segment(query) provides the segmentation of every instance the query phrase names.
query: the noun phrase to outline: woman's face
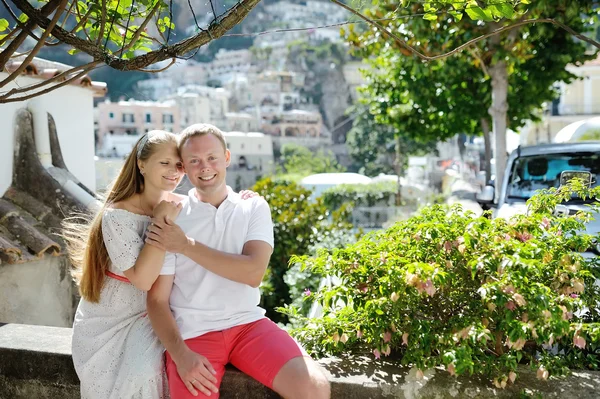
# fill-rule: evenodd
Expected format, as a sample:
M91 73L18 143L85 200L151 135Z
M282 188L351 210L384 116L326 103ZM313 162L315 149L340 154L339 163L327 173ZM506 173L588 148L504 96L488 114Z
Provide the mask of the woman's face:
M173 191L177 186L184 175L182 163L177 150L177 145L174 143L164 143L159 145L154 153L146 160L140 162L140 170L144 170L144 183L146 188L150 186L154 187L162 191Z

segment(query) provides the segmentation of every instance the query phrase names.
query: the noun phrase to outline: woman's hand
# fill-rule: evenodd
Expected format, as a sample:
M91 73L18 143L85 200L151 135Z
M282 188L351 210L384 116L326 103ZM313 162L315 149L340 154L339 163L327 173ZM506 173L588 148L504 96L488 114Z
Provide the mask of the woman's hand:
M239 192L239 193L242 199L244 200L259 196L259 194L253 191L249 190L243 190Z
M181 203L177 203L173 201L165 201L163 200L154 208L153 213L153 218L159 220L163 220L169 223L173 223L179 214L182 208Z

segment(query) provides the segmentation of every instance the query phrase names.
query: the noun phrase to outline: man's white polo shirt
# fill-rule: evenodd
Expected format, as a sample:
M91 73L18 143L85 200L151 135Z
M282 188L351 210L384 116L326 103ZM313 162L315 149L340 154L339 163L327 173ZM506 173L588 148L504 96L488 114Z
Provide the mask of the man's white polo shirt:
M174 275L174 283L170 298L170 305L183 339L193 338L212 331L220 331L264 318L265 311L259 307L260 295L259 289L224 278L205 269L186 256L168 253L160 275ZM241 254L245 243L254 240L266 241L272 248L274 244L273 227L270 210L266 201L259 197L243 200L228 187L229 193L224 202L217 208L196 198L194 188L190 191L176 222L188 236L211 248L234 254Z

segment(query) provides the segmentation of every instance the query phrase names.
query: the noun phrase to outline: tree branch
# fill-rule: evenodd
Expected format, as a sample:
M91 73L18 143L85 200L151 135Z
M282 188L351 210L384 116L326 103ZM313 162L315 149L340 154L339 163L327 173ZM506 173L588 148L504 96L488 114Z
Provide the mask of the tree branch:
M444 58L459 52L472 45L488 38L525 25L539 23L550 23L564 29L572 35L600 49L600 43L576 32L565 24L550 18L530 19L519 21L492 31L488 33L475 38L448 52L432 56L427 56L411 46L399 37L377 22L367 17L358 11L337 0L329 0L364 20L368 23L374 26L391 38L402 47L408 50L421 59L425 61L431 61Z
M62 10L66 5L68 0L55 0L58 6L52 19L49 24L47 29L45 29L39 40L29 54L17 69L14 71L6 78L0 82L0 88L4 87L8 83L13 80L23 72L40 49L45 45L45 41L47 37L51 34L52 30L56 25L59 19L62 14Z
M115 54L121 56L123 53L128 51L137 41L146 27L150 21L152 17L160 7L160 2L157 2L153 9L150 12L144 21L134 33L128 45L124 47L121 51Z
M88 72L96 66L84 69L83 71L76 75L60 83L41 91L33 93L29 95L17 97L15 98L3 99L3 97L0 97L0 103L4 103L19 102L45 94L64 86L69 84L73 81L78 79L85 75Z
M23 87L14 88L5 94L0 95L0 103L2 103L2 100L6 99L16 94L22 93L37 89L49 84L55 81L61 80L67 76L84 69L88 71L98 66L102 62L98 61L94 61L80 66L74 67L55 76L49 79L47 79L39 83Z
M101 4L102 9L100 25L99 32L96 42L96 45L100 45L102 39L105 31L106 19L106 0L102 0L102 6Z
M29 20L25 26L24 26L19 34L0 54L0 70L2 70L14 52L16 52L25 39L36 26L36 21ZM58 6L60 0L51 0L39 10L35 10L39 12L40 18L42 18L49 22L46 17L48 15L52 13ZM22 12L17 3L19 1L13 1ZM27 2L28 7L32 8Z
M208 43L212 40L222 36L245 18L253 7L258 4L261 0L241 0L226 13L219 23L213 24L206 30L172 45L155 50L128 60L123 60L107 53L98 46L74 35L56 25L52 31L53 36L65 43L91 56L96 60L102 60L111 68L124 71L144 68L154 63L180 56ZM34 21L44 28L48 26L49 20L40 14L40 11L30 6L27 0L12 0L16 5Z

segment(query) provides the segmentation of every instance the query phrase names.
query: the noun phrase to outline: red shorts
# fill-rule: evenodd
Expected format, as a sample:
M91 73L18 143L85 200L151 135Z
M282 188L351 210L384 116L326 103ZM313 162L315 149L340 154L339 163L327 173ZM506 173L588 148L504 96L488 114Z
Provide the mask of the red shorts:
M185 341L190 349L206 357L216 371L217 387L219 387L225 372L225 366L229 363L266 386L272 388L273 381L279 371L289 360L307 355L293 338L269 319L264 318L255 322L234 327L226 330L208 333ZM198 396L194 397L188 390L178 374L176 366L168 353L166 353L166 367L171 399L190 398L208 398L200 391ZM212 393L209 398L219 398L219 393Z

